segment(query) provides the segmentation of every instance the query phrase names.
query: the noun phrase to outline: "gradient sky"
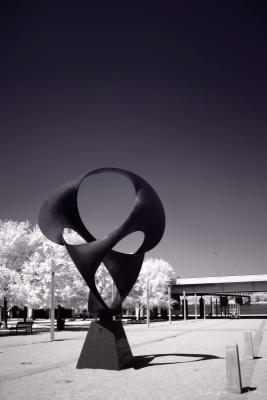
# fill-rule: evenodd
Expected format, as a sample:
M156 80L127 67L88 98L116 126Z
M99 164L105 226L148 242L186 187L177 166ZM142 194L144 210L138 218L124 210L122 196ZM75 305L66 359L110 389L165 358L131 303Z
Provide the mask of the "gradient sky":
M166 213L166 231L161 243L147 255L162 257L171 263L181 277L246 274L267 272L267 69L267 6L262 2L240 1L115 2L59 1L3 1L0 7L0 31L1 51L0 74L1 150L0 161L1 207L0 218L37 221L40 205L49 193L63 183L95 168L110 166L125 168L139 174L155 188L163 202ZM121 222L131 209L134 196L131 186L123 177L110 175L93 178L82 187L79 199L82 214L90 230L98 236L107 234Z

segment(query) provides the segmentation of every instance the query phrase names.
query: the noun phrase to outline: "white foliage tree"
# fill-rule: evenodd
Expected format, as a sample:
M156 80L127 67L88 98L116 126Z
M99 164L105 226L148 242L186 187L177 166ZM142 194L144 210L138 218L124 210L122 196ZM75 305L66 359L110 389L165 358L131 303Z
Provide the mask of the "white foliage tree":
M103 263L101 263L96 273L95 277L95 281L98 291L103 299L106 303L108 305L110 305L112 301L112 296L115 296L115 292L116 288L115 283L114 285L113 280L107 269Z
M25 289L23 277L23 267L26 260L30 258L34 251L35 245L31 239L31 231L29 222L19 222L10 220L0 221L0 265L1 271L0 298L2 299L4 307L4 317L5 327L7 324L7 308L16 305L22 306L26 301L27 293Z
M55 264L55 293L56 303L68 308L73 308L80 310L87 308L88 294L88 288L64 247L53 243L42 234L38 226L31 228L29 222L0 221L0 296L5 304L22 306L26 305L35 308L49 308L51 296L50 290L51 286L51 264ZM138 279L133 289L125 301L124 306L143 307L146 303L146 285L149 284L149 300L151 306L166 306L168 301L167 286L175 280L176 275L171 265L164 260L148 258L144 262ZM105 266L101 264L97 271L95 279L98 290L106 303L110 304L112 296L112 291L116 289L112 279ZM70 230L66 230L65 240L71 244L78 244L84 241L76 233Z
M24 280L27 287L28 296L27 301L30 306L35 308L40 307L49 309L51 297L51 269L53 264L55 271L55 303L68 308L73 308L78 310L86 307L88 296L88 289L86 284L73 263L64 246L58 245L52 242L42 235L37 225L32 232L32 236L38 244L35 249L35 251L27 262L24 267Z
M157 259L149 258L144 261L137 281L129 295L125 301L124 306L140 308L145 307L147 298L146 290L148 284L149 294L149 303L151 307L155 306L159 306L166 307L168 303L168 285L174 283L177 276L172 266L166 261L162 259Z
M51 263L54 262L56 269L56 285L55 292L56 302L61 305L70 308L72 307L78 309L85 308L88 300L88 288L69 256L64 246L57 245L45 238L37 226L31 228L30 223L13 221L0 221L0 272L1 276L0 285L0 300L4 306L4 313L5 327L7 323L7 309L15 305L22 307L26 305L34 308L45 307L49 308L51 296L50 290L51 282Z
M21 274L15 270L11 270L4 267L0 267L0 274L1 278L0 283L0 290L2 301L5 301L10 306L16 305L21 306L25 305L25 300L27 295L25 289L22 279Z

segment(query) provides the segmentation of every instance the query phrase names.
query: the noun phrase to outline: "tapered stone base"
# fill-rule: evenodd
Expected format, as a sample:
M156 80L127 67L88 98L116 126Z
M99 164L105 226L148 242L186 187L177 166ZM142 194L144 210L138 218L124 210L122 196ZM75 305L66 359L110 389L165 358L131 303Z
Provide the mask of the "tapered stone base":
M123 327L121 321L98 321L100 322L93 321L90 326L76 367L79 369L87 368L98 369L119 370L124 368L131 367L133 360L133 356Z

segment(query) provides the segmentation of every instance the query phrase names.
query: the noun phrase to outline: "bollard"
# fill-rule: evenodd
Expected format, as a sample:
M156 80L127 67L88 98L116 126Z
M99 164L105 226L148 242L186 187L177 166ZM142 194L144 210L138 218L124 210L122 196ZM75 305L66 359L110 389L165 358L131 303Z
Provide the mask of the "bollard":
M254 359L253 344L251 331L246 331L248 332L244 332L245 348L245 353L244 358L247 359L252 360Z
M226 346L226 389L228 393L239 394L243 393L242 392L242 386L240 366L238 347L237 344L231 344Z

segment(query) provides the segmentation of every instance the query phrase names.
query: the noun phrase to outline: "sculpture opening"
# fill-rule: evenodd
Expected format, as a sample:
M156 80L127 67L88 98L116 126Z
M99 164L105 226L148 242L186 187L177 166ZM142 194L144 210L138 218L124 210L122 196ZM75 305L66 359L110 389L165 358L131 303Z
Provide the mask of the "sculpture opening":
M105 236L123 223L132 210L135 198L135 193L134 188L129 180L125 176L108 172L98 174L90 175L83 180L79 188L78 195L78 205L79 213L84 224L93 236L98 239Z

